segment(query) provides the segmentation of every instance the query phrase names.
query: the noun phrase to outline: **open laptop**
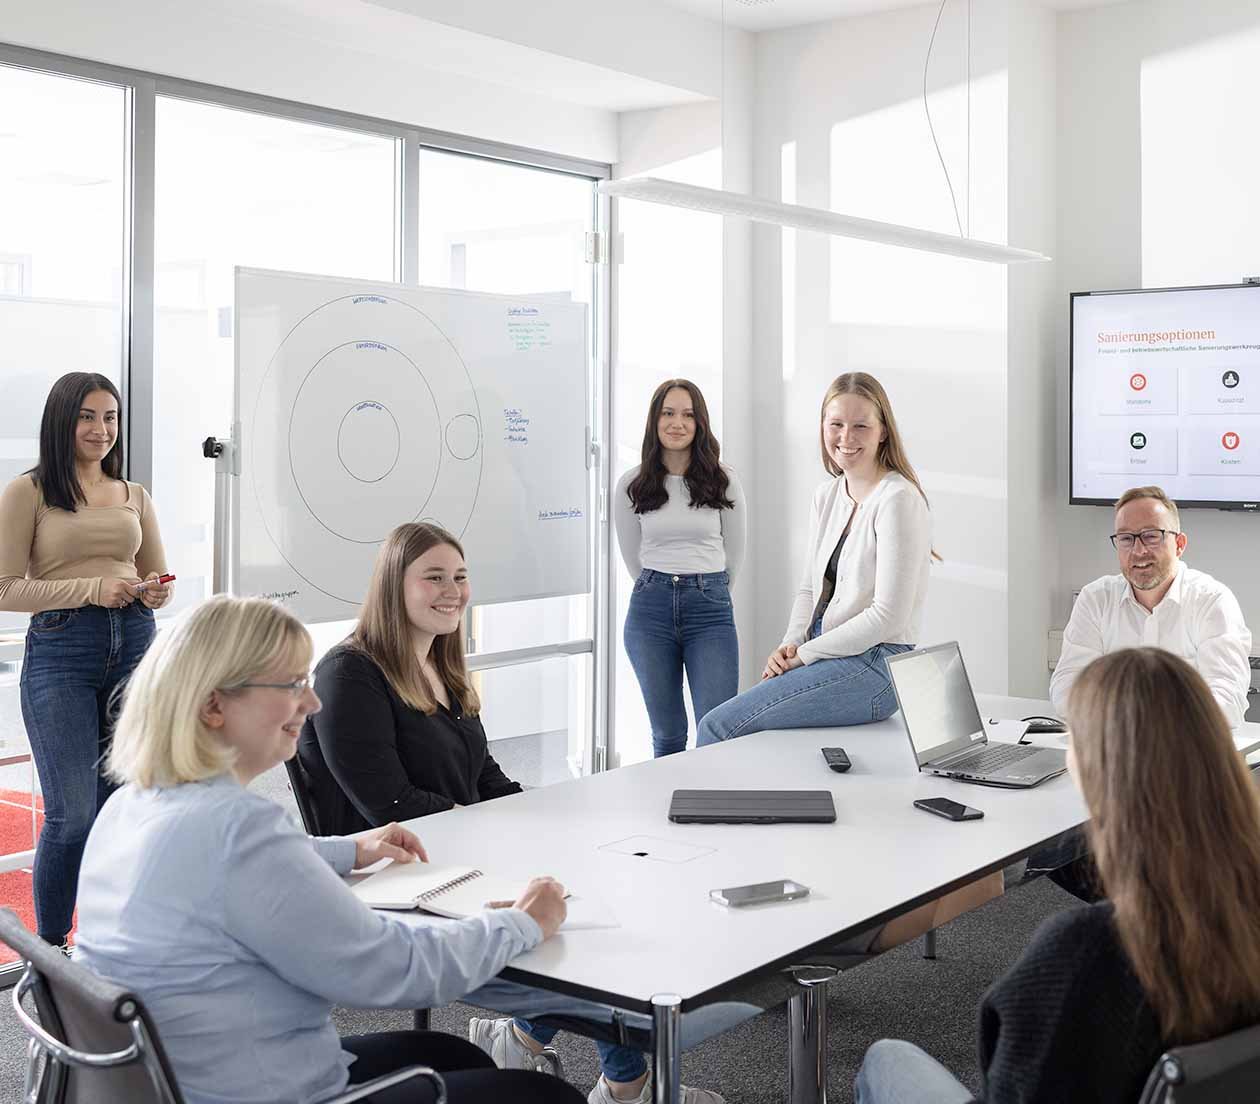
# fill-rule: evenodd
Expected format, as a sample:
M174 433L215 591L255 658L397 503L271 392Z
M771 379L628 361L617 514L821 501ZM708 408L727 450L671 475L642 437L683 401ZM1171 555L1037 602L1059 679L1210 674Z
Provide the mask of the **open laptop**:
M1065 750L989 741L957 642L952 642L896 655L886 661L915 758L920 770L943 776L982 784L1024 788L1034 786L1067 770Z
M677 823L832 823L837 819L831 792L826 790L771 791L755 790L674 790L668 818Z

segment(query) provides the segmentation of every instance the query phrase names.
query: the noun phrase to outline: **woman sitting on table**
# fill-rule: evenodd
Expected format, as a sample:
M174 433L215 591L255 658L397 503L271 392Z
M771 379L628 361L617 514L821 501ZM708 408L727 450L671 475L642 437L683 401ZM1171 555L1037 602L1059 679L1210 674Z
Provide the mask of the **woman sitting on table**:
M820 442L823 466L830 477L814 492L805 568L782 644L769 656L760 684L711 710L698 725L698 746L770 729L853 725L883 720L896 711L896 700L884 659L912 649L920 634L922 608L928 587L931 550L931 527L926 497L905 452L885 389L867 372L841 374L828 388L821 407Z
M316 669L315 684L324 708L307 718L297 752L310 776L319 824L340 832L413 818L521 791L521 787L506 777L489 752L479 713L479 701L466 669L461 627L471 591L462 548L454 536L434 524L408 523L393 530L380 549L359 623L349 638L326 655ZM506 1069L553 1070L546 1048L557 1030L524 1018L524 1004L518 1004L519 1018L472 1019L469 1037ZM603 1075L589 1097L591 1104L651 1100L651 1083L644 1055L634 1048L598 1041ZM718 1094L684 1087L683 1104L722 1104Z
M1160 648L1116 651L1094 661L1074 685L1067 709L1070 769L1091 815L1087 831L1108 902L1063 911L1042 924L1018 962L988 991L981 1003L979 1057L983 1088L976 1097L926 1053L908 1042L884 1040L869 1048L854 1089L859 1104L958 1104L973 1100L1034 1104L1135 1102L1152 1068L1166 1047L1201 1042L1260 1021L1260 801L1219 706L1201 677L1187 662Z
M513 905L440 926L414 926L368 909L337 876L387 857L403 862L427 858L417 837L394 823L352 838L310 839L293 826L281 807L245 788L255 777L293 755L303 720L320 705L308 682L311 640L297 619L269 601L221 596L204 603L155 642L132 676L109 757L108 772L123 785L105 804L88 839L80 880L77 961L140 995L157 1025L187 1104L312 1104L384 1073L421 1063L443 1072L450 1101L581 1102L562 1081L493 1070L481 1051L457 1038L429 1032L393 1032L339 1039L329 1015L334 1004L388 1008L438 1004L462 997L495 976L512 958L554 934L566 913L562 888L549 878L533 880ZM431 1085L417 1080L370 1096L373 1104L432 1101Z

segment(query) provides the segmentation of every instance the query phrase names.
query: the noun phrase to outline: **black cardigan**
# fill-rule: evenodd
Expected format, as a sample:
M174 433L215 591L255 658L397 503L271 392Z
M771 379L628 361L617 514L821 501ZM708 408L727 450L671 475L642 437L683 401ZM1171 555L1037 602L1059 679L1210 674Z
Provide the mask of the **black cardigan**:
M348 834L393 821L400 821L521 791L521 787L506 777L489 752L480 718L463 714L457 701L429 716L403 703L373 659L342 644L328 653L315 669L315 689L323 704L320 712L307 718L299 741L298 754L311 779L313 797L322 832L332 835Z
M980 1006L979 1057L983 1088L977 1100L998 1104L1132 1104L1139 1099L1144 1082L1165 1047L1154 1013L1121 946L1109 902L1060 912L1042 923L1021 958L985 995Z

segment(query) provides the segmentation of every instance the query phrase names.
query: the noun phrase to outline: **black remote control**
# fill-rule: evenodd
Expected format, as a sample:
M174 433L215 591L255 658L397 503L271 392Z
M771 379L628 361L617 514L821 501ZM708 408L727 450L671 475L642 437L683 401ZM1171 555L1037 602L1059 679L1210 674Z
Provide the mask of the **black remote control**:
M851 761L843 748L833 747L820 749L830 769L839 773L847 772L851 767Z

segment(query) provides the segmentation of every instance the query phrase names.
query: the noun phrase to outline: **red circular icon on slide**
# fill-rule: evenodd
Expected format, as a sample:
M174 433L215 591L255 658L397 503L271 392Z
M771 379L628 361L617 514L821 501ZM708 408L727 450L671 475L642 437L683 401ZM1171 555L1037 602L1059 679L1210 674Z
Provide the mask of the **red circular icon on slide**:
M1237 449L1241 443L1239 435L1233 432L1226 432L1221 439L1221 443L1224 448L1231 451Z
M1136 391L1141 391L1147 386L1147 378L1142 373L1136 373L1131 376L1129 383L1132 389Z

